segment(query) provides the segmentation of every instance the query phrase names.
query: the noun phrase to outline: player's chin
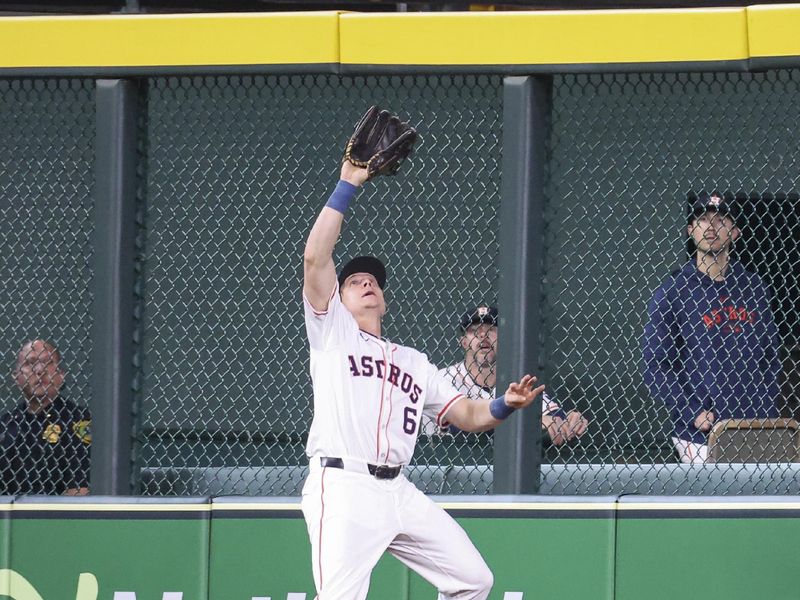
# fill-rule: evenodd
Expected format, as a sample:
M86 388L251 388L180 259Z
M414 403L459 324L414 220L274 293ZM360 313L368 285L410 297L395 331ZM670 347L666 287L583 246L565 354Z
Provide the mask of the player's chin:
M480 362L485 363L492 362L496 359L495 352L491 349L480 348L475 352L476 357Z
M382 304L376 296L370 295L371 296L366 296L360 299L360 305L362 309L369 310L374 310L379 308Z
M365 305L365 310L376 313L380 316L384 315L386 311L384 303L379 302L370 302Z

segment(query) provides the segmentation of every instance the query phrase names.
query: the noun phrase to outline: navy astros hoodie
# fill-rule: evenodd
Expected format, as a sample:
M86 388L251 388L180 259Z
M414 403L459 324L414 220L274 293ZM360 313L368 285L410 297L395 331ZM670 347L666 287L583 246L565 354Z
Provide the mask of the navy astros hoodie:
M694 261L690 261L666 280L656 291L648 307L648 318L642 340L644 381L653 397L664 402L670 410L677 438L705 444L707 435L694 427L694 419L703 410L714 410L716 420L728 418L765 418L779 416L775 401L778 395L781 366L778 354L778 335L770 306L770 292L759 276L746 270L737 261L731 261L724 281L718 283L699 271Z

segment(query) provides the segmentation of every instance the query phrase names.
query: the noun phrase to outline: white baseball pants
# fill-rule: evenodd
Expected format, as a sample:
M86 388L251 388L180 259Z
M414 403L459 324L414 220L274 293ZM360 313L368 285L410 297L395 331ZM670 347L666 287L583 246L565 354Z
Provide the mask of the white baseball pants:
M336 468L319 466L319 458L311 459L311 468L302 492L302 509L306 522L312 549L312 565L318 600L366 600L372 569L386 550L433 585L439 590L439 600L486 600L493 584L493 576L483 559L462 528L447 513L421 492L402 474L391 480L379 480L369 475Z
M704 444L699 444L677 438L673 436L671 439L682 463L687 464L703 464L707 462L708 458L708 446Z

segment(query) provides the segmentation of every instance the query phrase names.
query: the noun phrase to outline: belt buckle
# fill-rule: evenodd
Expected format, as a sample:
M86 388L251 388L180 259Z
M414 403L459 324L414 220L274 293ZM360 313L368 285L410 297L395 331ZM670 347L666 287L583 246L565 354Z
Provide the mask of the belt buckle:
M394 467L390 467L386 465L380 465L375 467L374 476L378 479L392 479L396 477L397 473L397 469Z

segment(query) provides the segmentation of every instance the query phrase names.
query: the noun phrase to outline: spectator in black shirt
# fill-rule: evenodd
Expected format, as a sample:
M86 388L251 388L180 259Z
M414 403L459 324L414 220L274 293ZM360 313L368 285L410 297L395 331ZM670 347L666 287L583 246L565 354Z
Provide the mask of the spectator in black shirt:
M60 396L65 377L60 352L50 342L38 339L25 343L20 350L13 376L24 397L17 407L0 417L0 484L2 493L9 494L86 495L89 491L89 455L91 440L91 418L88 410Z

